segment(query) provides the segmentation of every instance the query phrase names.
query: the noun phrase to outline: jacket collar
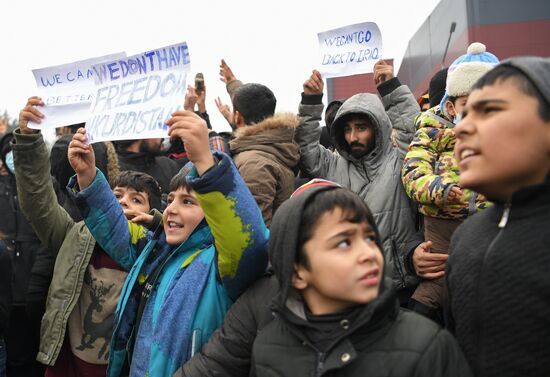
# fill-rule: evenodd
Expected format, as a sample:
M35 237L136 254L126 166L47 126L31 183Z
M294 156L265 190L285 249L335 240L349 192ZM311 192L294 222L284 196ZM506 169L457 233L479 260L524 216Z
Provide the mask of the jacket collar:
M367 334L389 322L395 319L399 311L399 305L397 299L396 293L392 285L391 279L385 278L384 284L377 298L369 304L357 306L355 310L350 311L349 315L335 323L334 329L329 335L332 339L331 345L328 351L329 352L341 342L345 339L357 335L362 335ZM285 307L281 307L277 300L274 301L272 308L290 328L293 333L304 341L310 343L310 338L305 334L319 330L314 323L308 321L305 314L305 305L299 294L292 292L288 297ZM311 345L315 348L315 344Z

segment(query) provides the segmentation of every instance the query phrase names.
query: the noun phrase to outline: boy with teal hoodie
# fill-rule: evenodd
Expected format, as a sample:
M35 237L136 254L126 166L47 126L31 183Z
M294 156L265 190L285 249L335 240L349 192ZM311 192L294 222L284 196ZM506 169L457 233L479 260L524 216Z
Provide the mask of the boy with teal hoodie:
M111 347L108 376L118 376L126 374L133 376L170 376L206 342L211 334L222 322L225 313L233 301L266 270L267 262L267 249L268 233L257 205L230 158L223 154L211 154L208 143L208 130L204 121L193 112L179 111L168 121L170 137L184 140L189 159L195 164L189 173L181 172L172 179L167 207L163 215L163 228L154 233L134 233L129 227L102 173L96 169L93 151L86 141L86 131L82 128L75 135L69 149L69 159L76 175L69 184L75 196L75 200L91 232L99 244L120 264L129 271L118 305Z

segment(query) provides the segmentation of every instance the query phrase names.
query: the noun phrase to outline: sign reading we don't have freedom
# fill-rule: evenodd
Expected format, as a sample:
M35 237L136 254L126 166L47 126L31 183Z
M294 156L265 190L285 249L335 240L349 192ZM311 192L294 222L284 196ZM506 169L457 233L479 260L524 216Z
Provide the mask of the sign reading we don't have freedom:
M166 137L168 128L165 123L172 113L182 107L187 85L187 76L190 70L190 59L188 45L184 42L124 58L98 64L93 67L96 89L89 116L86 126L89 142L96 142L108 140L142 139L147 138Z

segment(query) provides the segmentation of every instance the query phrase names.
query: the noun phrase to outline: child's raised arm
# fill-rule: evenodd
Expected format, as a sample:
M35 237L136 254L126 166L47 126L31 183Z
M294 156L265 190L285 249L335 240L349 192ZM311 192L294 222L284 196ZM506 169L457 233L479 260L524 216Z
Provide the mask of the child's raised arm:
M166 122L170 125L169 136L180 137L183 141L190 160L195 164L196 174L192 173L188 180L202 208L214 238L217 255L218 274L230 297L235 299L253 282L263 274L267 266L267 253L268 233L256 202L230 158L224 154L213 155L209 148L207 126L202 118L190 111L181 111L173 114L173 118Z
M146 241L146 230L137 224L129 223L123 211L103 174L95 166L95 158L93 149L87 142L86 132L85 128L80 128L74 136L69 146L68 153L69 162L76 173L77 188L74 178L68 183L75 197L75 202L82 215L87 226L98 244L118 263L127 270L131 270L136 258L136 251L139 241Z
M89 186L94 180L96 176L95 155L92 147L87 142L86 132L85 128L79 128L74 135L72 140L69 145L68 152L68 159L71 166L76 174L80 189L83 190Z

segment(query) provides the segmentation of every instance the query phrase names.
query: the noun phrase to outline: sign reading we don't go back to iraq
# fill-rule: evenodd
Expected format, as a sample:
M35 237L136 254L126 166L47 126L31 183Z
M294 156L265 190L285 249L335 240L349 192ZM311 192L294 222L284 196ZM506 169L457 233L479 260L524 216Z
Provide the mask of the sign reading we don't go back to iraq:
M324 78L347 76L352 75L373 72L374 65L382 56L382 37L379 29L375 22L366 22L318 33L319 44L320 48L320 63L318 67L320 72Z
M118 140L166 137L168 128L165 123L172 113L182 107L187 85L187 78L190 68L190 58L186 42L99 64L93 67L96 89L88 120L86 124L88 139L91 143L108 140Z

